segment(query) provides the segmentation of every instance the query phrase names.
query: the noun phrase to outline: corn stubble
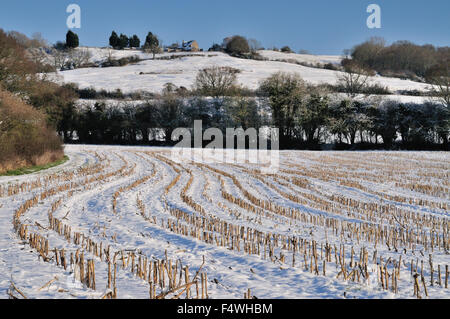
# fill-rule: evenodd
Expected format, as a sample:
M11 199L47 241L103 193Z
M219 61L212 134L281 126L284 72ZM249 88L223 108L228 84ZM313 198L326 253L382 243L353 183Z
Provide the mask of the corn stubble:
M201 299L210 298L204 256L200 267L192 273L188 264L184 266L181 260L168 258L168 252L158 258L146 256L137 250L114 249L117 240L105 236L95 236L75 229L70 223L70 211L61 219L53 215L77 192L94 189L103 183L128 176L131 182L118 188L112 193L110 214L117 216L126 213L121 210L120 202L132 193L135 199L135 214L151 227L157 227L179 236L192 238L205 244L224 248L236 254L254 256L283 268L288 267L297 268L316 276L328 277L391 292L395 295L410 286L410 296L421 299L448 287L449 268L447 264L436 264L433 259L434 254L448 254L450 250L449 221L447 217L437 214L425 214L410 208L412 204L422 209L448 211L447 200L450 184L439 173L443 166L427 162L417 165L415 174L410 174L373 154L373 163L365 163L358 154L342 155L321 155L319 165L306 165L288 158L283 164L279 174L264 174L248 165L216 166L191 162L184 165L171 161L164 151L141 152L135 151L133 155L149 162L149 173L134 178L137 163L130 163L121 155L115 154L122 162L122 167L113 170L110 156L91 152L97 163L74 170L52 174L29 181L0 187L0 197L34 194L14 212L12 223L17 236L35 251L38 259L74 273L77 280L87 289L105 291L100 298L107 299L118 298L117 276L127 272L148 284L148 296L152 299L174 298ZM153 216L139 190L151 188L162 180L166 183L160 196L164 209L162 213ZM48 212L48 225L38 227L30 223L27 213L47 200L51 202L51 208ZM331 183L339 187L379 197L379 201L368 201L361 197L326 191L317 181ZM263 226L265 221L287 224L294 229L308 229L312 232L301 236L277 231L267 231ZM270 200L254 191L249 185L252 181L276 194L281 200ZM54 246L42 230L53 233L66 242L68 247ZM367 186L368 183L381 184L388 183L400 191L394 193ZM174 177L161 179L158 172L161 165L167 166L175 173ZM210 191L214 187L220 189L220 198L213 198ZM324 238L314 239L312 231L323 230ZM254 297L249 286L243 295L247 300ZM106 273L95 271L101 263L105 264ZM179 199L187 208L174 205L174 197ZM221 211L221 216L211 213L211 205ZM107 283L105 288L97 285L100 276ZM440 183L424 183L428 180L440 180ZM194 185L202 185L202 192L198 192ZM314 155L303 155L311 159L318 160ZM427 196L413 197L414 192ZM203 184L196 184L197 179L203 180Z

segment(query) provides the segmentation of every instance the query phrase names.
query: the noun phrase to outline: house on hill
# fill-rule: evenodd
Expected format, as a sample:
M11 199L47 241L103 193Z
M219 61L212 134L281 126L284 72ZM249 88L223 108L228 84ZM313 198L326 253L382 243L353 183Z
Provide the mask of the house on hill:
M182 51L192 52L196 52L200 51L199 46L197 42L198 41L192 40L190 41L186 41L188 42L183 41L181 47Z
M198 52L202 50L199 47L198 42L195 40L185 42L184 40L180 46L177 42L169 46L165 47L165 51L168 52Z

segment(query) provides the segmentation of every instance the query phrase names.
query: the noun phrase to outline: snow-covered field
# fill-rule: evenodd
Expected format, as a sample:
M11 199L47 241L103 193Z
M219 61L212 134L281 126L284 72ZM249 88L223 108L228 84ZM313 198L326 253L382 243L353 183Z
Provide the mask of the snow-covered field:
M434 298L450 298L450 292L445 287L450 245L449 230L449 192L450 156L444 152L318 152L280 151L280 170L275 174L263 174L255 163L231 163L173 162L169 148L99 146L66 146L70 160L62 166L28 176L0 178L0 298L8 298L8 293L22 299L19 291L28 298L99 298L108 293L108 266L117 270L115 283L118 298L149 298L149 288L154 287L155 293L170 292L166 297L187 296L182 287L186 282L185 272L188 265L189 283L197 280L200 298L207 295L200 284L206 276L208 298L241 298L248 289L258 298L414 298L414 275L418 280L420 296ZM89 260L95 264L95 290L81 284L80 264ZM197 297L195 282L190 288L191 297Z
M342 56L328 55L316 55L308 54L286 53L277 51L267 50L261 50L257 52L263 57L269 60L290 60L301 63L320 64L326 64L328 63L340 65L342 60Z
M336 64L340 64L343 56L331 55L316 55L308 54L286 53L269 50L261 50L257 52L264 58L270 60L286 60L290 59L301 63L324 64L329 63ZM117 50L109 48L85 47L81 47L76 50L87 50L91 55L90 61L95 63L98 62L105 62L110 56L117 59L134 56L137 56L141 59L153 59L153 54L149 53L145 53L142 51L133 49ZM155 54L157 58L175 55L182 55L192 54L201 56L205 55L213 55L217 52L174 52L168 53Z
M227 66L235 68L241 71L238 75L238 82L247 88L256 89L262 80L277 72L298 73L305 81L315 84L327 83L336 84L340 71L312 68L290 63L271 61L260 61L235 58L220 52L199 52L194 54L197 56L187 56L171 60L151 60L150 55L134 50L127 50L121 51L111 50L114 57L119 58L126 56L137 55L143 59L147 59L136 64L119 67L97 68L85 68L59 72L60 81L77 83L81 88L93 87L97 89L105 89L109 91L120 89L125 93L138 91L161 92L165 84L170 83L190 89L194 83L197 73L201 69L213 66ZM370 79L371 84L377 83L388 87L391 91L408 90L428 91L430 85L406 80L379 76L375 76ZM271 51L260 51L261 54L269 59L281 59L281 55L285 55L286 59L292 58L298 61L311 63L316 62L338 62L339 57L328 57L293 54L287 54ZM109 49L87 48L93 54L92 61L101 61L106 59ZM157 57L172 55L174 53L165 53ZM176 55L184 55L187 53L176 53Z

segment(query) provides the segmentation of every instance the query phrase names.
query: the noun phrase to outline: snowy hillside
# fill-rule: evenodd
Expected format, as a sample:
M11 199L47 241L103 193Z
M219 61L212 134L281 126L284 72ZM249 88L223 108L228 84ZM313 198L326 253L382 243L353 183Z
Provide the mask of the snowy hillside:
M118 50L113 49L109 48L85 47L80 47L75 50L88 51L90 55L90 61L95 63L102 62L106 61L110 57L114 59L126 58L127 57L136 56L143 60L148 59L152 59L154 55L150 53L146 53L141 50L130 49ZM156 54L157 58L174 55L182 55L191 54L191 53L181 52L175 52L173 53L166 53ZM201 51L197 53L192 53L192 54L204 55Z
M238 80L241 85L251 89L256 89L261 81L276 72L282 72L297 73L306 81L314 84L329 83L333 84L337 82L337 78L340 72L326 69L312 68L290 63L270 61L259 61L235 58L220 52L213 52L195 53L199 56L183 57L171 60L152 60L149 55L133 50L126 50L122 51L110 50L115 58L136 55L143 59L147 59L136 64L120 67L98 68L87 68L58 72L62 81L76 83L82 88L93 87L97 89L105 89L109 91L120 89L125 93L139 91L160 92L166 83L171 82L177 86L192 87L197 73L201 69L213 66L226 66L235 68L241 71L238 75ZM408 80L375 76L370 79L371 83L386 86L393 92L400 90L413 90L428 91L429 85ZM110 49L103 49L89 48L93 56L92 61L105 60L109 53ZM309 55L307 60L327 62L328 60L334 63L338 61L338 57L319 57L315 60ZM261 52L269 58L278 58L278 53L271 51ZM302 59L304 55L293 55L296 59ZM166 56L171 54L165 53Z
M267 50L261 50L257 52L264 58L270 60L290 60L301 63L318 64L325 64L329 63L339 65L341 62L342 58L341 56L327 55L298 54L296 53L285 53L277 51Z

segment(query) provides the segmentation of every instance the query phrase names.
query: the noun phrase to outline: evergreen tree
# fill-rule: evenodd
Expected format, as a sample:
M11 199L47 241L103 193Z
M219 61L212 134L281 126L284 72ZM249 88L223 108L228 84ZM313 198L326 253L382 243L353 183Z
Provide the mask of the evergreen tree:
M119 46L119 38L116 32L114 31L113 31L109 39L109 45L114 48L115 48Z
M119 38L119 42L118 47L121 49L123 49L129 46L129 40L127 36L123 34L121 34Z
M79 46L79 40L78 35L73 32L70 30L69 30L66 35L66 46L69 48L75 48Z
M146 41L144 45L144 51L149 52L151 52L153 55L153 59L155 59L155 55L160 52L160 44L158 39L157 36L149 32L146 38Z
M137 35L133 35L130 39L129 41L129 45L130 47L134 47L136 48L140 47L140 40L138 36Z
M146 37L145 46L150 47L148 48L154 47L158 47L159 45L159 41L156 35L152 34L150 31Z

